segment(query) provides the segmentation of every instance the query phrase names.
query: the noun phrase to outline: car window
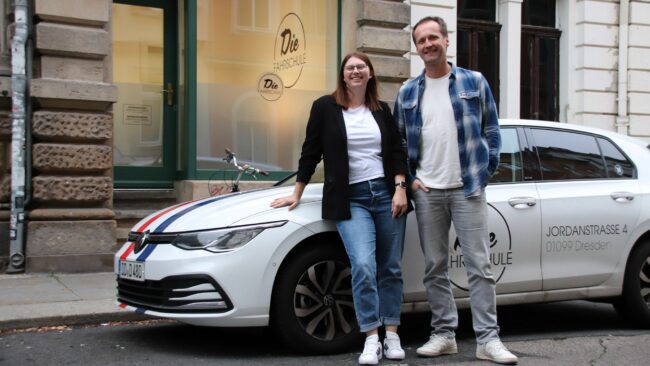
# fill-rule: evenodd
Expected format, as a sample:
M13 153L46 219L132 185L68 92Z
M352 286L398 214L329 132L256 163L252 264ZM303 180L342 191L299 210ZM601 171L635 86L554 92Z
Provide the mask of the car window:
M531 129L541 168L542 180L565 180L606 178L607 174L596 138L590 135L565 131L561 131L545 129Z
M523 181L523 170L521 149L517 135L517 130L514 128L501 128L501 140L502 144L500 154L500 159L499 164L495 173L491 179L490 183L505 183Z
M621 151L611 142L603 138L598 138L598 143L600 146L603 157L605 161L607 174L608 178L631 178L635 177L635 168L631 161L629 161Z

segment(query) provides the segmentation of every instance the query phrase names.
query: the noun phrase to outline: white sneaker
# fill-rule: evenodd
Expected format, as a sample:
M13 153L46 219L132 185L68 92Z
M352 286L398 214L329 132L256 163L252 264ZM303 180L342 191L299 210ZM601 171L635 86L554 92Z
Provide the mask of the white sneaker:
M456 343L455 338L449 338L434 334L430 337L429 341L422 346L417 349L416 352L419 356L432 357L447 354L454 354L458 352Z
M500 340L493 340L483 344L478 344L476 352L476 356L478 359L489 360L501 364L518 364L518 358L507 349Z
M364 349L357 362L362 365L376 365L382 357L382 346L379 341L378 336L374 335L366 338Z
M402 349L399 336L393 332L386 332L386 336L384 340L383 347L384 355L387 359L394 360L403 360L405 357L405 351Z

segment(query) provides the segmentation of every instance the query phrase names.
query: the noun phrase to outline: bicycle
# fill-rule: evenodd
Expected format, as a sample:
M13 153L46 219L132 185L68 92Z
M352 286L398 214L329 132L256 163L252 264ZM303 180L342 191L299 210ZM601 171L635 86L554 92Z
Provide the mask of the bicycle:
M225 150L226 156L222 158L226 163L234 166L237 170L237 177L228 184L211 186L212 176L208 182L208 189L210 196L214 196L229 193L240 192L239 184L241 178L245 173L256 179L258 174L263 176L267 176L270 174L265 171L248 164L239 165L237 161L236 153L227 148Z

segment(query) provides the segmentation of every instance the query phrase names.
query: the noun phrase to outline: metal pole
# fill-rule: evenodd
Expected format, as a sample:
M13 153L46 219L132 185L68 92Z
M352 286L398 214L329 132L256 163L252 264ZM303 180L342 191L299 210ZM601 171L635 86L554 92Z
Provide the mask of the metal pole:
M628 109L628 61L629 29L629 0L621 0L619 4L619 29L618 64L618 89L617 93L618 111L616 119L616 132L627 135L629 132L629 127L630 121Z
M25 256L24 252L25 234L25 173L26 169L25 150L26 94L27 90L26 83L26 45L28 34L27 18L28 14L27 0L14 0L14 6L15 33L12 42L11 57L12 71L12 150L11 173L11 199L9 260L7 273L25 272Z

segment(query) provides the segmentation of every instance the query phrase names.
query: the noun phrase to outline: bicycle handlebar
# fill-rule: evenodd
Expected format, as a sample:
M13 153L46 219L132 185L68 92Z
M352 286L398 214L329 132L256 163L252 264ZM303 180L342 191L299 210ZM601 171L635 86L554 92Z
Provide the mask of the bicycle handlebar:
M259 174L264 176L268 176L270 174L266 171L264 171L247 164L241 166L237 163L236 154L229 149L230 148L225 148L226 156L222 159L230 164L234 165L240 172L254 176L255 174Z

